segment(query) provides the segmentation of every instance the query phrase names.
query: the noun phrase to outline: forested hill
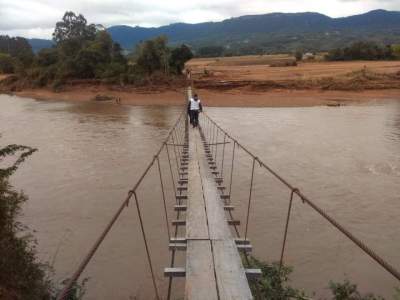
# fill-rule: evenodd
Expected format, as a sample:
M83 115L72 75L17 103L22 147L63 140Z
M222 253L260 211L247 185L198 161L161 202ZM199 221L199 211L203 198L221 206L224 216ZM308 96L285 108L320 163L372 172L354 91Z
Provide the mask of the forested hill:
M156 28L151 28L120 26L114 26L107 29L115 41L121 44L123 48L131 50L138 42L161 35L166 35L172 44L187 43L196 49L206 46L223 46L225 51L234 54L253 54L269 52L284 52L299 49L311 51L329 50L333 48L342 47L357 40L369 40L384 44L400 43L400 12L380 10L375 10L365 14L341 18L333 18L317 13L277 13L261 15L251 15L228 19L221 22L211 22L195 24L178 23Z
M32 38L34 39L27 39L27 40L31 46L33 51L36 52L44 48L50 48L54 45L53 41L44 39L38 39Z
M355 40L366 39L384 43L400 43L400 12L377 10L365 14L342 18L332 18L316 13L298 13L292 14L280 13L246 16L225 20L221 22L212 22L196 24L185 24L181 23L155 28L130 27L126 26L115 26L108 29L114 40L120 43L124 48L129 49L142 40L162 34L167 35L171 43L188 43L195 47L207 46L211 45L229 47L233 52L240 51L290 51L299 48L308 48L308 50L327 50L337 47L344 46Z

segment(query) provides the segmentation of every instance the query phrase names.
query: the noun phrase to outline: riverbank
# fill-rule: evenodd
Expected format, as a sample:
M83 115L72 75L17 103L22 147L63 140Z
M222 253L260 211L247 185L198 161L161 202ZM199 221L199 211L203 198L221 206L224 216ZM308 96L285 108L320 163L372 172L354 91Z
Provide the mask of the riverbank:
M197 91L205 106L222 107L305 107L309 106L361 104L389 100L400 100L400 89L355 91L331 91L309 90L273 90L262 92L245 92L240 90L224 91L219 91L204 89L198 89ZM120 99L121 104L138 106L149 105L171 106L183 104L185 92L183 89L151 91L129 90L118 91L104 87L80 87L71 87L62 92L54 92L50 89L29 89L12 93L17 96L49 101L65 101L76 102L95 101L96 96L100 95L109 97L111 100L104 102L116 103L116 98Z

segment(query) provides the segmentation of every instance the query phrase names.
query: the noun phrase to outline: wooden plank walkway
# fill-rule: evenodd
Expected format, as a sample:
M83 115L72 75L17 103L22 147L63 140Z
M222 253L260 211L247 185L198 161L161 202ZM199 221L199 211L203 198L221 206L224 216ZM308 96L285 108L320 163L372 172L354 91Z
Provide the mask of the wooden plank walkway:
M220 197L212 174L208 164L198 129L189 129L189 136L188 192L186 224L186 240L187 244L186 261L186 278L185 299L253 299L247 280L244 268L234 239L231 233L224 211L223 202Z
M186 233L186 240L205 240L209 239L205 203L203 195L202 180L200 176L199 155L200 149L196 139L189 137L189 155L188 178L188 190L187 213L186 222L187 220Z

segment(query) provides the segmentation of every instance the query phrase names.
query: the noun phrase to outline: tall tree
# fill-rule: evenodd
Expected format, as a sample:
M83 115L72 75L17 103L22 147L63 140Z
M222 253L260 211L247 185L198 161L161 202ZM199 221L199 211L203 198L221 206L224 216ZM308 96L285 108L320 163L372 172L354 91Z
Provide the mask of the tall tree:
M56 23L56 27L53 36L53 40L57 43L72 39L85 40L94 40L97 32L97 26L93 24L87 25L87 21L82 14L77 15L71 11L67 11L64 15L62 21Z
M168 72L169 64L169 56L170 52L167 46L167 37L161 36L151 40L146 41L139 45L136 51L137 55L136 64L140 68L146 73L151 75L153 73L157 71L163 71L166 73Z
M183 44L179 47L172 50L170 58L170 65L173 72L177 74L181 74L183 69L186 62L193 58L193 54L189 47Z
M31 65L32 61L33 63L34 55L31 46L25 38L18 37L0 36L0 53L5 53L10 55L11 57L16 58L15 62L25 68Z

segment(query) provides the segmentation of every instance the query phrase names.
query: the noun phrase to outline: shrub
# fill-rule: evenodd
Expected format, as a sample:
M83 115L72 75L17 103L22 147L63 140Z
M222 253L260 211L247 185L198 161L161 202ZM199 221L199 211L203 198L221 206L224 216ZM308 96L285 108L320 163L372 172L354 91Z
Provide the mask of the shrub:
M41 49L37 55L37 59L36 60L38 65L44 67L46 67L57 63L58 59L58 54L57 49L53 48L50 48L46 49Z
M341 49L335 49L331 51L325 56L326 60L335 61L362 60L388 60L394 58L393 51L391 46L381 46L375 43L371 42L358 42L354 43L348 47Z
M396 45L392 45L392 52L394 57L398 59L400 59L400 44L394 44Z
M102 65L97 67L96 72L96 78L105 79L112 79L120 81L119 80L121 75L123 75L126 71L126 65L119 63L113 62L111 63Z
M329 287L332 293L335 300L385 300L382 297L373 295L374 294L361 295L359 291L358 290L357 285L351 283L347 280L346 279L343 283L339 283L331 282L330 283Z
M0 53L0 73L8 74L13 73L14 73L14 61L12 57L8 54Z
M17 169L22 162L36 150L29 147L14 145L10 145L0 149L0 159L12 156L19 155L14 164L7 168L0 169L0 271L0 290L4 290L6 294L14 294L16 299L49 299L50 295L51 287L46 275L44 266L36 261L36 257L35 242L30 234L26 233L26 229L17 219L21 214L21 207L23 203L27 201L27 197L21 192L15 191L9 182L9 178Z
M172 72L176 74L181 74L183 69L186 62L193 58L193 54L189 47L185 45L181 45L180 47L176 48L171 51L170 61L169 62Z
M303 52L301 50L297 50L295 53L296 62L297 61L302 61L303 56Z
M262 272L262 277L253 284L251 286L252 291L253 295L257 295L257 289L260 293L261 298L267 300L294 299L306 299L306 294L302 291L289 286L289 276L293 270L291 267L283 266L280 270L279 263L275 263L269 264L265 262L262 262L253 257L249 257L249 267L254 268L260 268Z
M166 72L169 65L169 49L167 46L167 37L160 36L152 40L149 40L142 43L137 47L136 52L137 57L136 62L138 69L143 71L145 74L150 75L157 71L164 70L162 71Z

